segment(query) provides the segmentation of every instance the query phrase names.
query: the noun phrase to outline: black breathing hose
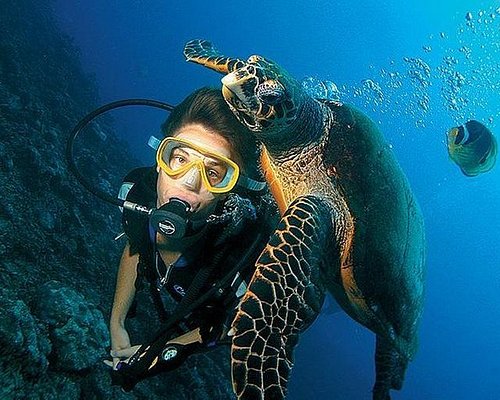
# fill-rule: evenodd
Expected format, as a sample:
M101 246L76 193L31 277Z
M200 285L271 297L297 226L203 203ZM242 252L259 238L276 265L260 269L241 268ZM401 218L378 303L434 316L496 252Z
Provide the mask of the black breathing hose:
M74 143L77 136L90 122L100 115L114 109L126 106L148 106L168 111L172 111L174 107L170 104L154 100L146 99L127 99L109 103L98 108L88 114L82 119L78 123L71 132L66 147L66 159L70 170L78 181L89 191L102 200L117 206L123 206L124 200L119 199L110 195L109 194L94 187L92 185L79 171L74 159Z

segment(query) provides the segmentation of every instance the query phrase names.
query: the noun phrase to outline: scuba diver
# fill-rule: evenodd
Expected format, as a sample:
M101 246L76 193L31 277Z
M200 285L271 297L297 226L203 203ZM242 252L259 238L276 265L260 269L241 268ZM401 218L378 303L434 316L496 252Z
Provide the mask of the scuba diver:
M120 260L110 322L111 353L112 360L106 362L112 369L112 381L129 392L140 380L177 367L191 354L206 351L220 344L229 343L228 330L240 297L244 294L254 270L254 263L267 242L278 220L278 212L258 169L258 148L253 136L235 117L228 107L219 90L203 88L196 91L175 107L162 127L165 137L157 147L156 166L134 169L125 178L119 195L123 205L122 222L127 241ZM147 284L163 327L148 344L132 346L125 324L126 319L134 307L135 293ZM167 313L164 303L166 297L171 297L178 305L171 314ZM139 207L149 212L137 212Z

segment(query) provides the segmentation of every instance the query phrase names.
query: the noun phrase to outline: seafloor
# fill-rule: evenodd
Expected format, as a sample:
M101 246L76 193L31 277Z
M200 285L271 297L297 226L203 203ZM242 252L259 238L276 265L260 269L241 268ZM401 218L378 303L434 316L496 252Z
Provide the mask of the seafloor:
M69 171L65 159L65 148L69 132L82 116L100 104L95 81L81 70L78 50L58 28L51 7L34 0L3 0L0 6L0 399L212 399L231 398L227 349L193 357L177 370L141 383L130 394L113 385L103 361L109 350L107 323L113 294L116 270L123 242L114 242L114 237L121 231L119 211L94 197L79 185ZM95 185L104 190L118 187L122 176L132 164L132 158L112 132L112 121L105 121L89 130L78 154L78 163ZM130 324L131 335L139 341L159 327L146 294L140 294L138 315Z

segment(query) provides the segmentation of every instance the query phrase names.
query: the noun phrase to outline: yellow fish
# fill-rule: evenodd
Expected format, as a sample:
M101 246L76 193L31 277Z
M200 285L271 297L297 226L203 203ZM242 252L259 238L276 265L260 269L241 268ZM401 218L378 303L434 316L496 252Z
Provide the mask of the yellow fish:
M466 176L474 176L488 171L493 168L496 160L497 150L497 145L496 140L492 133L486 126L479 122L474 120L470 120L463 125L451 128L447 135L447 144L449 156L460 168Z

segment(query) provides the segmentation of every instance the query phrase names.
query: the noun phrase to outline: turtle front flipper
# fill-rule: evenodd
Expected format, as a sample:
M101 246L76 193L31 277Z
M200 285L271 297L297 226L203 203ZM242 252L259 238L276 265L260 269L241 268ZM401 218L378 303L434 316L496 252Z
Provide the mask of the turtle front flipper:
M256 271L238 309L233 324L234 335L231 348L233 389L239 399L282 399L286 396L288 378L293 364L293 350L298 341L298 335L312 323L318 314L324 299L325 290L320 280L321 268L326 257L335 256L327 244L332 235L331 212L326 203L314 196L303 196L293 202L285 213L275 232L256 263Z
M244 61L234 58L226 57L220 54L216 48L214 47L212 43L206 40L201 40L198 39L187 42L184 48L184 55L187 61L190 61L204 66L224 74L227 74L245 65Z

